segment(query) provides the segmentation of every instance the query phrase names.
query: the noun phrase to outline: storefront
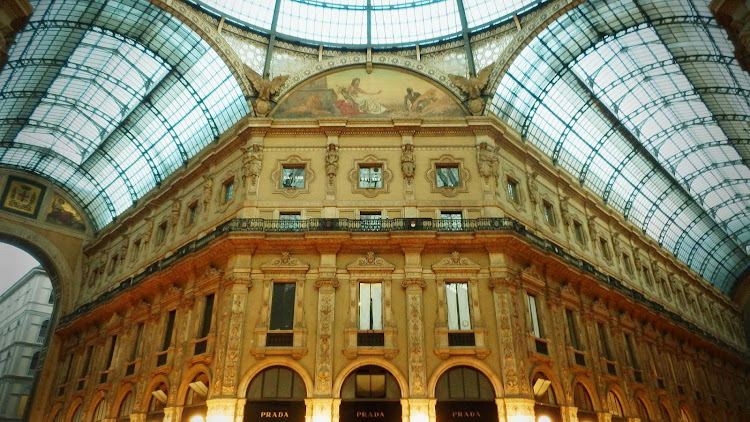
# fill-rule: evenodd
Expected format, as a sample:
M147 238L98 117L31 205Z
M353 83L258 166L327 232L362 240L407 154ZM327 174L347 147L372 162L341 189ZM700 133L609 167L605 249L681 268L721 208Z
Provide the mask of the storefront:
M437 400L436 407L436 422L498 422L498 410L495 400L496 394L488 378L482 372L470 367L460 366L452 368L444 373L437 382L435 396Z
M305 422L306 407L304 400L306 396L306 389L300 375L288 368L280 366L276 366L267 369L255 376L249 386L246 395L247 399L244 416L244 422Z
M562 422L562 415L557 401L555 392L550 380L542 373L536 373L532 379L532 387L535 399L535 404L534 408L536 420L540 422Z
M574 403L578 410L577 411L578 422L597 422L598 418L593 406L591 398L585 387L580 383L576 383L574 390Z
M366 366L357 369L347 377L342 385L341 394L342 401L339 410L340 422L363 421L379 422L394 421L401 421L402 407L400 402L401 394L399 386L394 376L386 370L378 366Z
M146 422L162 422L164 418L164 409L166 406L168 394L167 384L161 383L152 391L147 410Z
M199 374L190 382L187 394L185 400L181 418L182 422L186 422L205 421L207 416L207 411L206 398L208 393L209 381L207 374Z

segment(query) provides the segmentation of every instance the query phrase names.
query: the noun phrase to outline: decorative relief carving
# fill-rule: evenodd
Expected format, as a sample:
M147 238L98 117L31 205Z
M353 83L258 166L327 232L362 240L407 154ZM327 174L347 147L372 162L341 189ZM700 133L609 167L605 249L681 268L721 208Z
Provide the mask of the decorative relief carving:
M330 394L332 381L332 344L334 311L335 288L331 282L325 282L319 292L318 310L317 339L316 363L315 372L315 388L316 394Z
M281 87L289 77L288 75L282 75L276 76L272 79L263 76L258 73L250 66L244 65L245 74L257 94L254 104L254 110L258 116L264 116L271 110L271 97L279 93Z
M407 289L407 306L408 344L409 354L408 359L410 371L409 372L409 384L411 396L425 396L427 392L425 382L426 373L424 357L423 337L424 339L423 326L422 303L421 290L417 290Z
M326 172L328 183L327 183L329 194L334 194L335 179L338 171L339 165L338 163L339 159L338 146L333 143L328 143L325 159L326 161Z
M253 188L253 187L257 186L257 181L262 168L262 160L263 158L262 145L257 143L253 143L248 147L241 148L243 153L242 160L242 183L247 187Z
M403 177L408 186L413 182L416 166L415 167L414 148L413 144L407 143L402 146L401 167Z
M499 159L494 148L484 141L479 146L477 154L478 158L479 172L486 185L495 185L498 177Z
M468 78L458 75L449 74L448 76L455 85L468 96L468 100L467 105L469 110L475 115L480 115L484 109L485 103L483 97L483 92L489 81L490 74L494 65L494 62L478 72L475 78L473 75Z

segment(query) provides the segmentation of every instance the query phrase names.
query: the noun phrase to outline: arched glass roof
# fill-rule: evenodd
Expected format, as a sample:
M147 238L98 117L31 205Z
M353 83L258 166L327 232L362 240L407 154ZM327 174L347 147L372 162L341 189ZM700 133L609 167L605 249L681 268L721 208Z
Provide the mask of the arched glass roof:
M539 33L517 58L503 78L489 108L518 128L526 139L534 143L608 203L721 290L729 292L747 265L750 245L750 172L748 165L750 137L747 124L750 119L750 77L739 66L724 30L716 24L705 2L686 0L629 0L619 1L591 0L566 13Z
M26 28L16 35L16 42L10 50L8 63L0 74L0 165L23 169L56 181L81 203L97 228L102 228L247 113L249 109L239 86L229 69L207 42L181 21L144 0L32 0L34 11Z
M187 0L230 20L265 33L272 33L281 37L315 44L334 45L351 47L372 45L379 46L406 45L431 42L461 36L464 30L472 32L496 23L511 19L514 14L520 14L530 10L547 0L339 0L335 1L305 0Z

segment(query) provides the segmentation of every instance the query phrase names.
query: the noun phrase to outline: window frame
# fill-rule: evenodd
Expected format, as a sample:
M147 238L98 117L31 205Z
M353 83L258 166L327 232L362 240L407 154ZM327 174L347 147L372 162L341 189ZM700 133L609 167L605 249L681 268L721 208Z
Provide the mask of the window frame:
M461 171L460 167L458 163L443 163L435 165L435 173L436 187L440 189L447 188L459 188L461 185ZM454 175L448 175L451 176L455 176L455 180L450 180L451 184L446 184L445 179L441 177L441 173L446 170L455 170Z

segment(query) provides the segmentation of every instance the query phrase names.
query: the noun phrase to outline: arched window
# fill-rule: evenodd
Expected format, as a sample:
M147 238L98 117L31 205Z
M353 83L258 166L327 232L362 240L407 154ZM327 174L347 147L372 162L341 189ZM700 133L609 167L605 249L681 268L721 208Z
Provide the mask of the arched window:
M341 399L392 399L399 400L401 397L401 392L398 384L395 378L391 373L380 367L371 365L359 368L347 377L342 386L341 395Z
M687 411L683 408L681 408L680 411L680 422L692 422L692 418L689 415Z
M35 372L36 371L39 359L40 354L39 350L32 355L28 371L28 375L32 376Z
M557 406L556 396L550 381L545 374L539 372L532 378L532 386L536 402L539 403L548 405Z
M168 389L165 383L160 383L152 392L149 401L147 412L150 416L146 419L151 419L152 415L160 421L159 416L163 416L167 401L168 393Z
M96 407L95 408L93 415L92 422L96 422L104 420L107 417L106 412L106 404L104 399L102 398L98 403Z
M83 406L79 405L73 414L70 421L73 422L81 422L82 414L82 407Z
M662 402L659 407L660 409L662 420L664 422L671 422L671 418L670 414L668 410Z
M437 382L435 395L438 400L495 400L495 392L488 378L481 372L473 368L464 366L452 368L444 373Z
M579 422L597 422L597 416L594 410L592 401L587 389L579 381L574 388L574 404L578 409L577 414Z
M651 418L647 407L644 402L641 398L637 398L636 400L636 404L639 418L640 418L642 422L646 422L650 420Z
M285 367L277 366L266 369L254 377L247 391L247 398L251 400L286 399L296 399L301 400L306 397L306 389L304 383L299 375L294 371Z
M199 416L205 419L207 415L207 407L206 402L209 385L209 379L207 375L203 373L193 378L193 381L189 383L189 387L185 399L182 417L182 422L187 422L196 417Z
M622 405L618 397L614 392L610 391L607 396L607 401L609 413L613 416L622 417L624 416L624 413Z
M129 422L131 413L133 413L134 396L132 392L128 392L121 402L118 412L118 416L117 421L120 422Z
M246 393L247 400L245 410L245 420L261 420L271 418L281 418L289 422L304 422L306 410L305 400L307 393L305 385L300 375L289 368L281 366L275 366L263 370L252 379Z

